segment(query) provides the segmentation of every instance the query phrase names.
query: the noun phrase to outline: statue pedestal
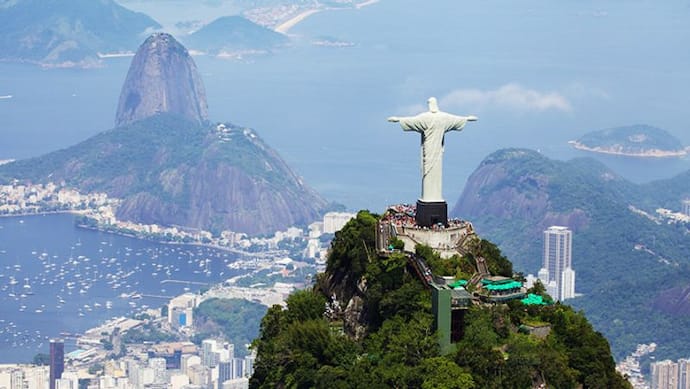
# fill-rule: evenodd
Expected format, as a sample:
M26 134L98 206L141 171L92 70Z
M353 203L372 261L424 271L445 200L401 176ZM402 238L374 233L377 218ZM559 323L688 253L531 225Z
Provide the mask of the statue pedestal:
M422 227L431 227L439 224L439 223L446 227L448 226L448 217L447 204L445 201L437 202L425 202L418 199L416 207L416 225Z

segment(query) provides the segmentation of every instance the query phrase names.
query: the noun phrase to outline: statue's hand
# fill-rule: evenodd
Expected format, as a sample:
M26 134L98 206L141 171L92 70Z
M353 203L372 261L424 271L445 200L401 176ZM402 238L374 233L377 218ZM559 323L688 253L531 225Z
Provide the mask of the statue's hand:
M471 115L467 117L467 121L477 121L478 119L479 118L473 115Z
M400 118L395 116L392 116L387 119L389 123L390 122L399 122L400 120Z

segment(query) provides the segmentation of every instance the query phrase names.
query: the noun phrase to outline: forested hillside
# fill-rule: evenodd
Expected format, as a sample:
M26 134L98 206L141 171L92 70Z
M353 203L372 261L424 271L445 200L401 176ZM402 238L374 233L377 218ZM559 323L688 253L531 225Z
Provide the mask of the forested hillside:
M566 305L528 306L515 299L509 304L483 304L474 306L466 313L464 335L455 352L442 356L434 331L429 292L410 270L402 252L383 259L372 253L377 216L362 210L333 240L326 273L320 274L315 289L298 292L288 298L286 308L274 305L262 320L260 337L253 343L258 352L255 372L249 384L254 388L297 387L363 388L523 388L541 384L559 388L625 388L629 385L614 370L614 364L607 341L595 331L583 316ZM492 244L484 253L491 268L510 266ZM541 337L518 331L525 324L550 325L549 336ZM431 262L443 262L437 257L427 259ZM452 260L461 267L462 257ZM543 289L531 292L543 293Z
M690 316L684 314L683 290L690 286L690 243L687 224L674 222L655 211L660 207L667 207L678 212L682 199L690 196L690 181L685 174L673 179L647 185L635 185L623 179L600 163L590 159L578 159L565 162L548 159L535 151L519 149L499 150L487 157L470 177L452 215L470 220L479 233L497 243L513 261L516 271L536 273L541 266L543 245L543 230L552 225L568 226L573 232L573 267L576 272L576 291L585 295L567 302L583 310L598 331L602 331L610 341L615 355L620 358L634 350L637 343L658 342L657 357L666 358L685 357L690 345L685 333L690 323Z

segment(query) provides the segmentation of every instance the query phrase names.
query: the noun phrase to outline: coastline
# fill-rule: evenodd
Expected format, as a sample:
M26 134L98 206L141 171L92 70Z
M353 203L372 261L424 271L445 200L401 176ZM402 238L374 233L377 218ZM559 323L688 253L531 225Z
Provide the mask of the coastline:
M231 247L199 242L183 242L168 240L161 240L126 232L96 227L83 224L75 223L75 227L83 229L121 236L144 241L154 242L160 244L180 246L190 246L208 248L233 253L244 256L256 256L262 253L244 251Z
M279 33L286 34L294 27L298 24L303 21L310 16L319 12L323 11L340 10L349 8L314 8L316 9L311 9L301 12L295 16L281 23L274 28L275 31ZM358 10L377 3L381 0L368 0L361 3L354 4L354 9Z
M87 211L77 210L60 210L56 211L45 211L29 212L10 214L0 214L0 218L20 217L35 216L51 215L58 214L65 214L84 215Z
M274 30L279 33L286 34L290 31L289 30L310 16L321 11L321 9L313 9L302 12L277 26Z
M85 224L75 223L75 227L88 230L132 238L139 240L153 242L161 244L191 246L209 248L246 256L256 254L247 252L230 247L219 245L210 244L198 242L182 242L158 239L147 237L132 233L110 229L91 226ZM50 211L28 212L12 214L0 214L0 218L16 218L64 214L81 215L85 215L88 211L76 210L61 210L59 211Z
M377 3L381 0L369 0L362 3L354 5L356 9L360 9L370 5L372 5Z
M567 141L574 148L579 150L603 154L623 156L639 158L676 158L688 155L688 149L673 151L669 151L653 149L640 153L632 153L610 148L594 147L589 147L576 141Z

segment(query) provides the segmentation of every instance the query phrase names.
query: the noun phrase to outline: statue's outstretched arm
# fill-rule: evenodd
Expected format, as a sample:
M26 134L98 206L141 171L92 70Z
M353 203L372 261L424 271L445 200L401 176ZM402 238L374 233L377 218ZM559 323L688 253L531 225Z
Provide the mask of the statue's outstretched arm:
M401 128L405 131L410 131L423 132L427 128L427 124L422 115L419 115L411 117L401 117L393 116L388 118L388 122L396 122L400 124Z
M479 119L473 115L465 116L449 115L450 119L449 124L446 131L462 131L466 123L470 121L476 121Z

